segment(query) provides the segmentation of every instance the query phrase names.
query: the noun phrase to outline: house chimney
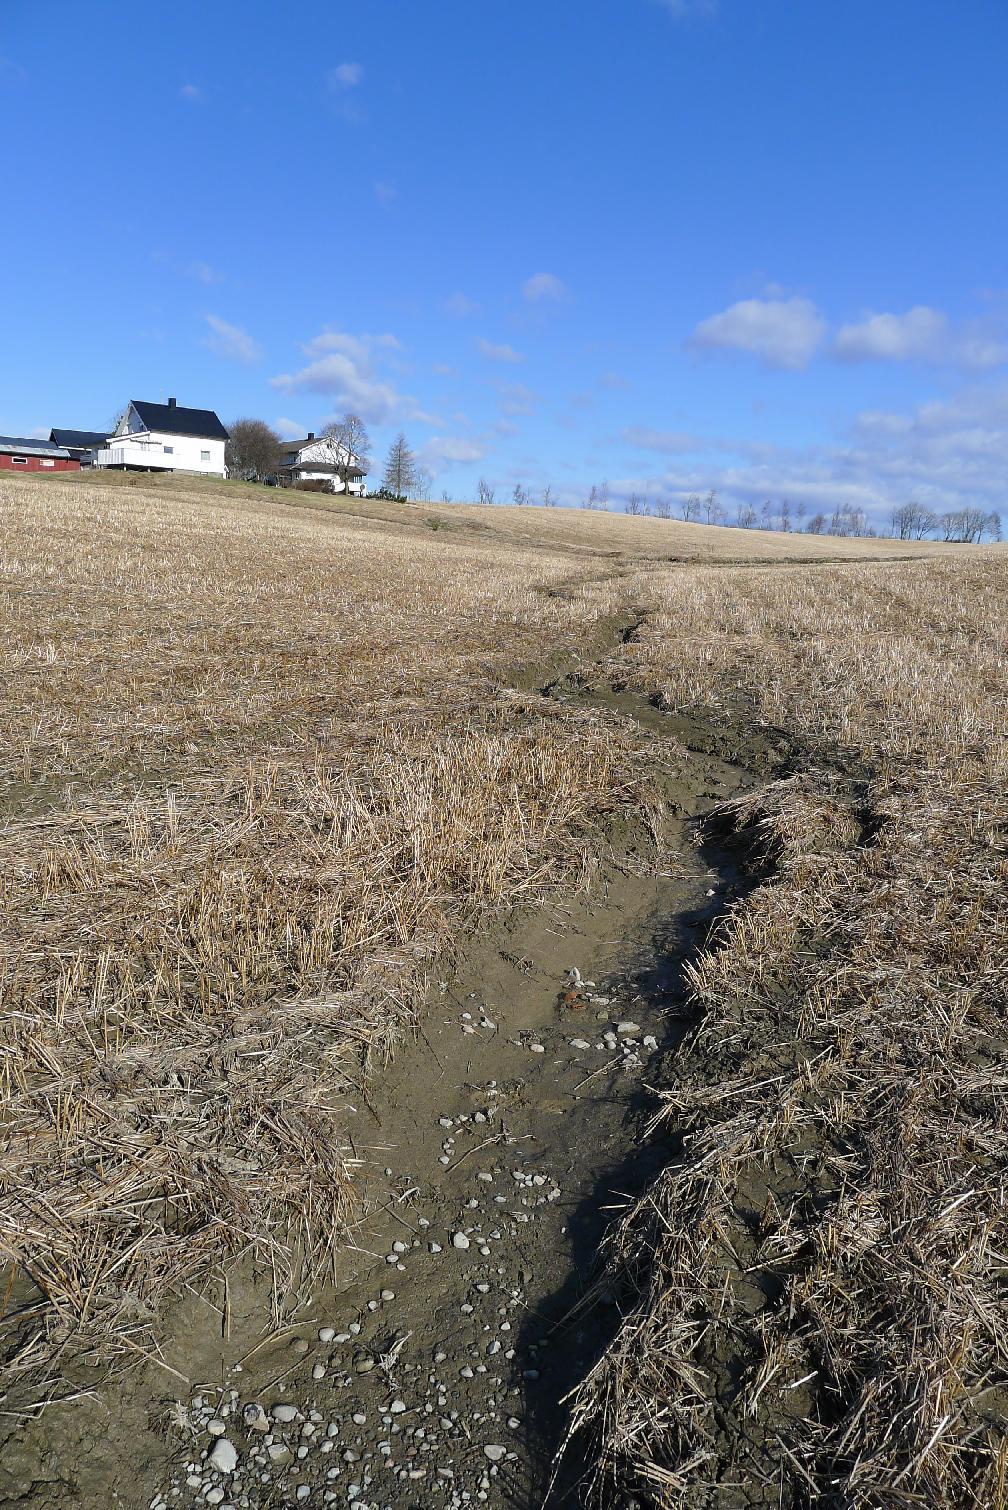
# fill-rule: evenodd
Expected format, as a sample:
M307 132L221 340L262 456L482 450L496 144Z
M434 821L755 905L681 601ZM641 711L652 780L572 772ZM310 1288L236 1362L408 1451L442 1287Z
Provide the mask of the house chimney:
M176 406L176 397L169 397L167 403L169 408L174 409Z
M309 441L314 441L315 437L315 432L308 432L307 439Z

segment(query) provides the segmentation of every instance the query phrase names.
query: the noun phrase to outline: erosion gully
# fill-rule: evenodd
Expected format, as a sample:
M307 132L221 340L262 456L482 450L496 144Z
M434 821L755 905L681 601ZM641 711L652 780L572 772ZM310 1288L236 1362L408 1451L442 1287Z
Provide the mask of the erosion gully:
M711 734L670 720L635 699L603 698L667 736L669 833L663 874L644 864L648 837L622 818L608 836L613 852L592 892L543 911L521 912L463 943L449 979L435 981L416 1042L371 1084L352 1127L367 1210L336 1279L276 1337L256 1332L267 1300L254 1280L231 1286L225 1318L203 1297L183 1305L158 1363L113 1402L106 1391L27 1423L6 1440L0 1470L0 1504L108 1506L345 1507L578 1506L585 1503L585 1466L572 1451L554 1468L566 1421L564 1398L584 1376L619 1324L617 1299L598 1285L598 1249L607 1226L670 1155L661 1139L642 1136L657 1086L674 1073L669 1061L689 1025L682 970L743 881L731 851L694 841L698 819L754 779L714 749ZM601 697L562 679L542 690L555 697Z

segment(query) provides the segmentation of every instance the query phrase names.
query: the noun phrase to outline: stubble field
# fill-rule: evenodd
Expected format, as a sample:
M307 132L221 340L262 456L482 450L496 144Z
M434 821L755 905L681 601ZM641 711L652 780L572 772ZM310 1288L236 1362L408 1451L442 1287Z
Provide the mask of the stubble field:
M345 1111L395 1054L409 1055L434 962L501 910L590 889L606 859L605 821L630 813L660 845L665 824L651 723L613 711L626 698L758 769L759 785L708 820L746 846L758 885L728 907L689 965L694 1027L654 1095L655 1137L669 1140L665 1169L609 1232L598 1283L620 1295L621 1326L571 1401L572 1450L587 1456L600 1503L995 1506L1006 1503L1005 1084L1008 571L1003 551L810 539L552 511L295 503L255 489L92 479L0 482L0 734L0 1088L4 1410L73 1394L80 1362L121 1370L151 1354L175 1298L246 1262L270 1276L274 1322L287 1318L348 1244L358 1166ZM562 673L568 697L540 695Z

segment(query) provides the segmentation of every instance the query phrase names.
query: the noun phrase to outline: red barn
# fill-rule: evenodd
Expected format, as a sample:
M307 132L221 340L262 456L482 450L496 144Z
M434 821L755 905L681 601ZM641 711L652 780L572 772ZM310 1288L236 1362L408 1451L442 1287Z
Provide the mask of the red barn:
M47 440L0 436L0 470L8 470L16 472L65 471L80 471L80 459L71 455L68 450Z

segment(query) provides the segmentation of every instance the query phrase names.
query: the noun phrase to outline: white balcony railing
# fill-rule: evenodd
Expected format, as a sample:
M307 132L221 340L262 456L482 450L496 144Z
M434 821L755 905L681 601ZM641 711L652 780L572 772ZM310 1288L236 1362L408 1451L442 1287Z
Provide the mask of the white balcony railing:
M173 468L174 458L167 458L161 446L134 443L127 446L109 447L97 450L94 454L94 466L108 468L127 466Z

